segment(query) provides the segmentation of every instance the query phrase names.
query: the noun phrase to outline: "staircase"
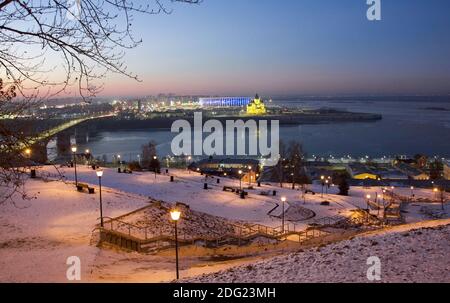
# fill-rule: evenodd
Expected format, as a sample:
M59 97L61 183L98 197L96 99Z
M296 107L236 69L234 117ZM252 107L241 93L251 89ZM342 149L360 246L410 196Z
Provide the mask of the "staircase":
M274 228L258 224L232 224L234 232L225 234L220 236L193 236L183 233L178 233L178 243L182 246L194 245L201 246L208 248L216 248L227 245L242 246L250 244L254 240L260 238L276 242L290 240L295 237L300 243L314 238L325 236L329 233L315 227L304 230L300 230L295 224L289 223L282 227ZM146 227L141 227L133 225L116 218L105 218L104 228L96 227L100 234L100 243L105 242L124 249L145 253L151 253L170 248L175 247L175 236L172 234L161 232L155 236L154 231Z

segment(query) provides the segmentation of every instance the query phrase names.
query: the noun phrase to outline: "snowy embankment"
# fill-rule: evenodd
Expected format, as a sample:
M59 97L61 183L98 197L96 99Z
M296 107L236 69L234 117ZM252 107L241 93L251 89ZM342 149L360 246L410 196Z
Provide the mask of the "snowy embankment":
M450 282L450 219L445 220L426 222L401 226L386 230L367 233L352 239L279 257L274 258L249 265L234 268L185 280L183 282L241 282L245 283L258 282L292 283L297 282L370 282L367 277L368 268L367 261L369 257L378 257L381 262L381 282Z

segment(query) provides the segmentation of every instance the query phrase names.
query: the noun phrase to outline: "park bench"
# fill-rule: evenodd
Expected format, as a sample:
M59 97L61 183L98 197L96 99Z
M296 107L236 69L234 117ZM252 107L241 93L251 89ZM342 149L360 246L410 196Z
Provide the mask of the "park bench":
M227 186L224 186L223 189L223 191L233 192L234 193L236 191L235 188Z
M237 189L235 190L236 194L241 195L247 196L248 194L249 193L243 190Z
M132 174L132 170L126 169L124 169L118 168L118 173L131 174Z
M311 193L313 195L317 194L313 191L311 190L306 189L308 190L305 190L305 194Z
M77 190L81 192L85 189L87 189L89 194L93 194L95 193L95 189L91 187L89 187L89 185L85 183L78 183L77 186Z
M259 195L264 196L270 196L271 195L271 191L269 190L267 191L261 191L259 194Z

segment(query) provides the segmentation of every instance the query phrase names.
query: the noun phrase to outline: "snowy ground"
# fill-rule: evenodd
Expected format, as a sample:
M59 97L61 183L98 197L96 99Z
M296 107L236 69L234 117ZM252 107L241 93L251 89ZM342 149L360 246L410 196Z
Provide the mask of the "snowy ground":
M182 282L197 282L252 283L266 283L270 282L281 283L310 282L314 283L329 282L370 282L367 277L369 266L367 262L368 258L375 256L381 261L381 282L421 282L425 283L436 282L450 283L450 219L440 223L448 225L435 226L436 222L429 224L404 226L387 231L371 233L365 236L359 236L353 239L331 244L324 247L315 248L243 266L184 280Z
M92 231L98 221L99 213L98 195L92 195L77 192L73 184L67 184L63 182L45 182L41 180L29 180L26 184L27 193L35 199L23 201L17 196L14 204L10 202L0 205L0 282L66 282L67 258L75 255L81 259L82 282L92 281L153 282L169 281L173 279L175 266L174 257L171 252L164 256L154 256L123 252L112 249L101 249L95 246L95 242L91 242ZM127 193L104 187L103 192L104 202L104 215L113 217L118 216L148 205L147 198L134 194ZM212 263L198 258L189 258L181 250L181 275L185 277L218 270L238 264L245 264L248 260Z
M92 230L98 222L99 210L98 195L77 192L73 184L60 181L45 182L41 179L27 180L26 186L28 194L36 198L31 200L22 200L17 196L14 203L0 204L0 281L66 282L66 259L70 256L80 256L82 268L82 281L122 281L159 282L172 280L174 273L174 259L172 254L154 256L97 248L91 241ZM211 190L203 190L204 176L182 170L169 170L175 177L176 183L169 182L169 176L159 174L156 178L150 173L118 174L116 170L105 169L103 180L104 215L110 217L119 216L147 205L150 197L168 202L182 202L188 204L194 210L229 219L246 221L268 225L275 227L280 225L280 219L266 214L280 202L280 196L286 196L288 203L308 208L316 213L316 217L305 221L295 222L301 226L323 217L348 214L350 210L359 207L365 207L365 195L381 192L381 188L352 188L350 197L335 196L337 189L331 187L329 195L307 195L305 205L299 191L291 190L286 186L283 190L273 185L265 185L260 189L250 190L250 198L243 200L234 194L222 191L222 185L239 187L239 181L221 178L221 184L217 185L214 179L209 180ZM187 252L181 251L181 277L188 277L224 269L241 264L249 264L262 259L258 257L218 262L189 256ZM440 208L440 204L411 204L410 222L429 218L420 211L422 207ZM79 181L90 183L98 190L96 185L98 180L93 170L79 165L78 170ZM49 166L39 170L38 175L51 175L53 179L58 179L54 167ZM275 190L280 191L276 197L259 195L260 191ZM73 180L73 169L67 168L62 172L66 179ZM426 197L433 197L432 191L418 190L414 194ZM409 195L410 189L396 189L400 194ZM325 200L330 201L330 206L321 206L320 202ZM320 186L312 186L313 190L320 193ZM277 216L281 213L279 208L272 213ZM444 216L448 216L448 205Z
M249 198L242 200L236 195L222 190L224 185L240 188L239 181L234 179L221 178L221 183L217 184L215 179L210 177L208 181L210 189L206 191L202 189L206 178L198 173L177 169L170 169L169 174L175 176L175 183L169 182L170 177L164 174L155 176L151 173L146 172L129 174L120 174L114 169L105 169L102 181L105 186L127 192L141 195L168 202L181 202L189 205L194 210L234 220L239 220L261 224L273 227L281 226L281 204L280 198L284 195L287 199L286 210L289 204L304 207L314 212L316 216L308 220L292 221L301 228L314 221L324 217L343 216L350 216L350 210L357 208L366 208L366 198L367 194L371 195L373 201L377 193L381 198L383 189L379 187L364 188L360 187L351 187L349 198L337 195L338 189L332 186L322 197L320 185L310 185L309 188L317 193L316 195L307 194L304 199L300 191L290 189L290 184L286 184L282 190L278 184L263 184L262 188L257 187L253 190L249 190ZM89 167L78 165L78 180L96 185L98 181L94 171ZM435 195L431 190L415 189L413 193L418 198L434 199ZM415 222L419 220L431 218L423 218L417 212L417 207L413 207L410 216L405 212L407 222ZM394 193L407 197L411 196L411 190L407 188L395 188ZM64 176L69 180L74 180L74 173L73 168L66 168L62 170ZM263 191L270 192L274 189L278 192L276 197L258 195ZM416 203L418 206L433 205L439 209L441 203ZM48 166L44 171L54 174L54 167ZM319 204L324 201L332 202L330 206L323 206ZM279 204L279 207L272 212L270 217L267 213ZM249 186L243 182L242 187Z

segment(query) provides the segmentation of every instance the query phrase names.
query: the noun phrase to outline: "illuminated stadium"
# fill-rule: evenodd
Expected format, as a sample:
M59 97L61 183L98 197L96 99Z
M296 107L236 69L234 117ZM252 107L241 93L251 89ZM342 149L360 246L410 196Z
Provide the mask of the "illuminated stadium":
M200 106L207 107L241 107L246 106L252 101L252 97L213 97L211 98L199 98L199 102Z

